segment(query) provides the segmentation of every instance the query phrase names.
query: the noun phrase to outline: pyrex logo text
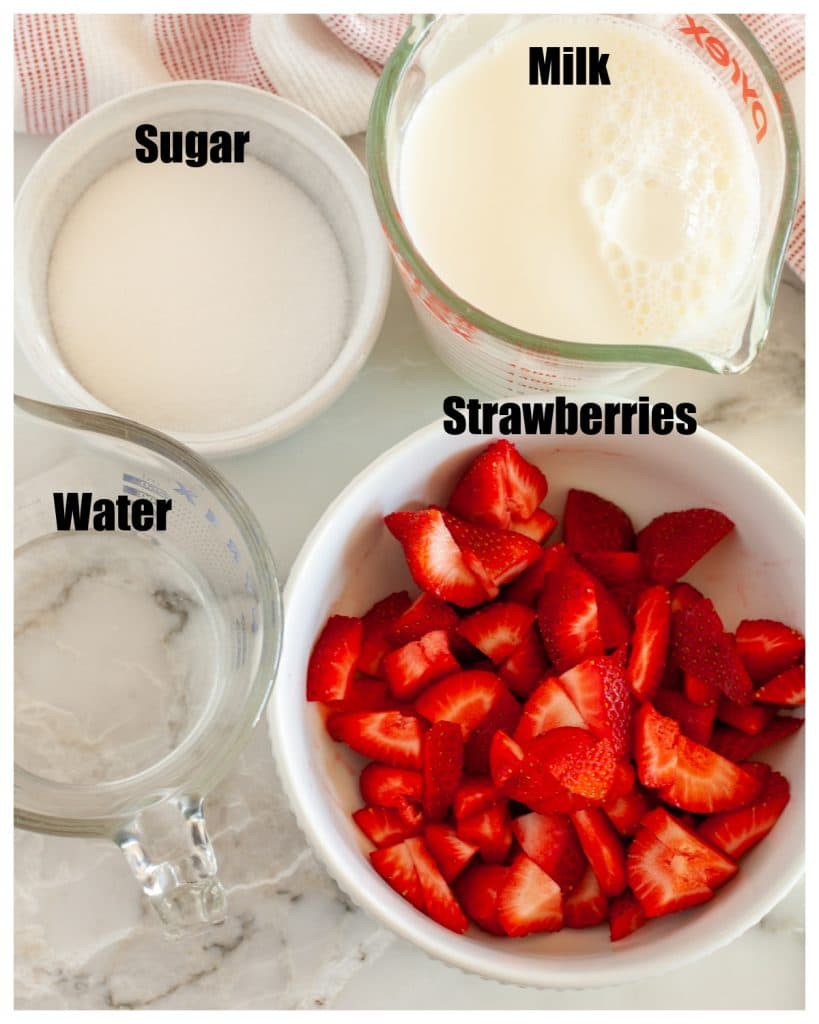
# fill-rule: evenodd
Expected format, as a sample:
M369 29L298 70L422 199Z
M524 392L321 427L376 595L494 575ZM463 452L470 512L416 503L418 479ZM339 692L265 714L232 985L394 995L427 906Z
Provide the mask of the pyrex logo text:
M709 33L707 26L700 25L689 15L685 15L687 24L680 29L682 34L693 36L699 46L707 51L710 57L719 65L723 67L733 66L731 82L741 86L741 94L744 105L749 108L756 133L756 141L760 143L767 133L768 125L767 113L756 90L750 87L747 75L722 41Z

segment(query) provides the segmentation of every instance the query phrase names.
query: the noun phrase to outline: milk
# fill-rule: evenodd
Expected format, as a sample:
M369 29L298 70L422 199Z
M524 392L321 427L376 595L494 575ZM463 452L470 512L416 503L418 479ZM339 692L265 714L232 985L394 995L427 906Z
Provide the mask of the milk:
M49 312L59 350L70 371L93 395L119 413L170 432L207 433L234 429L256 422L295 402L325 374L338 356L348 331L349 286L342 249L323 213L299 187L274 168L248 155L242 164L143 164L132 158L110 169L92 184L70 210L54 242L48 276Z
M607 18L557 16L531 22L497 37L454 70L447 73L423 95L406 128L399 166L398 197L404 223L421 255L452 290L480 310L515 327L549 337L581 342L675 344L718 349L734 343L738 323L730 307L749 265L759 223L760 188L754 155L739 114L707 68L675 41L644 25ZM608 54L609 86L529 85L529 46L596 46Z

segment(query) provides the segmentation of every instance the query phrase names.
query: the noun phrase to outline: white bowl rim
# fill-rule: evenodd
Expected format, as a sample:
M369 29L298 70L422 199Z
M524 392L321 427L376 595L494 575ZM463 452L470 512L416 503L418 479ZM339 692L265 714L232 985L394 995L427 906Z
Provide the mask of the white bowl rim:
M21 186L15 204L15 238L18 233L17 216L50 186L47 170L55 146L63 146L112 109L125 108L146 97L177 94L201 101L201 97L244 97L287 113L293 133L302 131L322 140L322 147L312 151L340 182L361 230L365 264L363 297L349 332L334 362L314 385L286 407L258 421L223 432L206 433L166 432L199 454L216 457L249 451L291 434L332 404L354 379L368 357L378 337L385 316L391 285L391 263L388 248L372 202L366 170L344 140L318 117L288 99L237 83L187 80L147 86L99 104L61 133L39 158ZM38 343L36 324L20 298L18 277L15 273L15 333L23 351L35 372L56 396L68 404L121 417L123 412L107 405L91 394L49 348Z
M450 932L419 912L390 889L369 884L367 859L333 842L335 828L310 777L309 760L304 749L294 745L295 730L285 727L291 706L307 708L302 687L286 687L282 678L289 653L285 638L278 682L267 710L269 736L280 779L298 823L315 854L341 889L358 905L389 930L410 942L426 953L464 971L504 983L544 988L577 989L618 985L651 977L685 966L721 948L754 926L779 903L802 877L805 867L804 841L790 859L789 868L769 889L750 898L741 916L703 935L687 936L687 942L670 955L668 950L647 951L637 964L614 957L576 956L570 962L527 959L475 942L468 946L463 936ZM285 632L288 608L304 567L334 528L337 511L365 478L396 456L424 445L430 436L441 431L441 418L414 432L376 458L357 474L333 501L310 532L291 569L284 590ZM804 514L784 489L748 456L706 428L697 427L696 435L704 445L723 456L738 461L759 483L777 495L790 519L790 526L804 538ZM534 401L532 396L506 400L517 404ZM501 436L493 433L482 437L487 444Z

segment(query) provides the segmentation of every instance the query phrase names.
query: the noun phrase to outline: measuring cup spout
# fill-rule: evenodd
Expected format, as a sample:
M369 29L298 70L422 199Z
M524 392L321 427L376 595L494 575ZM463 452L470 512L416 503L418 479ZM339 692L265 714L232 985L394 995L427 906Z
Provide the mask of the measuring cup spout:
M202 799L180 798L173 802L181 814L186 852L173 859L153 859L146 848L144 822L138 819L118 833L115 839L135 877L162 921L166 934L176 937L222 923L225 919L226 901L224 889L217 876L217 860L207 832Z

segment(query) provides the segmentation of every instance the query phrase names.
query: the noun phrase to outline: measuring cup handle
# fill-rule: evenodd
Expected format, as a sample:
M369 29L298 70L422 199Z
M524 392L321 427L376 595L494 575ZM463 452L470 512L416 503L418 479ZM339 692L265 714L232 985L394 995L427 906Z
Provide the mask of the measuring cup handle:
M191 851L173 860L152 860L146 849L139 818L116 834L115 839L135 877L158 914L168 935L177 936L220 923L225 919L226 900L224 890L217 876L217 860L207 832L201 798L179 797L174 802L181 813L185 841Z

